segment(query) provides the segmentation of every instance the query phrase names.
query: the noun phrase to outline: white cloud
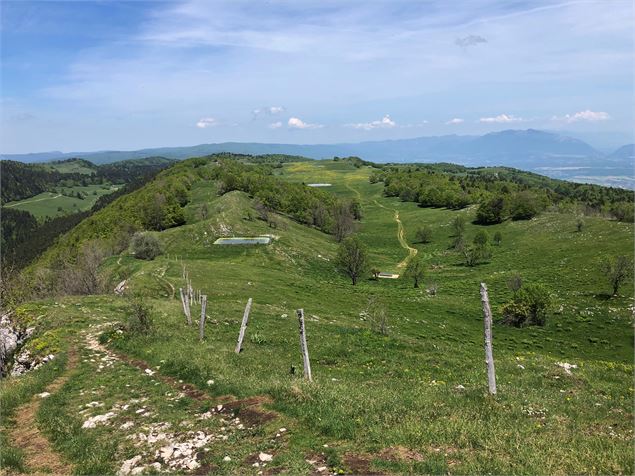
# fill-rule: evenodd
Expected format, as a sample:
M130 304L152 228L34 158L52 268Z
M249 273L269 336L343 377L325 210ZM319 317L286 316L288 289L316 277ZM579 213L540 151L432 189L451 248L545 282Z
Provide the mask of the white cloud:
M357 129L370 130L380 128L393 128L397 125L395 121L391 119L389 115L385 115L381 120L376 120L371 122L365 123L361 123L347 124L346 127L351 127Z
M291 117L288 121L288 127L290 128L301 129L313 129L322 128L323 126L324 125L307 123L296 117Z
M206 117L199 119L195 126L202 129L210 127L214 127L220 125L219 121L215 118L211 117Z
M521 122L525 119L511 115L503 114L493 117L488 117L480 118L478 122L485 123L504 123Z
M282 127L282 122L278 121L276 122L270 123L268 127L271 129L278 129Z
M460 124L464 122L464 119L460 118L454 118L444 123L447 125L455 125Z
M596 112L589 110L581 111L572 114L567 114L561 117L555 116L552 117L552 120L557 121L564 121L570 123L581 121L595 122L599 121L603 121L611 119L611 116L606 112Z

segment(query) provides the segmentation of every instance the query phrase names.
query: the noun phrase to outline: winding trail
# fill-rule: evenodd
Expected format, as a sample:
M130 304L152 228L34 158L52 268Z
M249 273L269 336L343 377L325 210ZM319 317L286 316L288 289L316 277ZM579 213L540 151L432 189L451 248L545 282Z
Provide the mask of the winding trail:
M17 426L8 432L9 440L24 452L25 464L28 474L73 474L73 467L63 460L60 456L52 447L49 441L40 431L37 425L37 415L42 399L36 394L29 402L18 408L15 417ZM67 366L63 374L45 388L45 392L52 394L58 391L68 380L72 371L77 365L79 359L75 349L70 349Z
M410 246L405 238L405 230L403 224L400 219L399 215L399 211L395 209L391 209L383 205L375 199L374 203L380 207L387 210L392 210L394 213L394 218L397 224L397 238L402 248L408 251L408 255L402 261L397 264L397 268L401 269L407 266L408 262L417 255L418 251L417 249Z
M399 216L399 211L395 210L394 218L398 226L397 237L401 246L408 251L408 256L401 261L397 266L397 268L403 268L407 265L409 261L417 255L418 251L417 249L409 246L405 238L405 231L402 223Z

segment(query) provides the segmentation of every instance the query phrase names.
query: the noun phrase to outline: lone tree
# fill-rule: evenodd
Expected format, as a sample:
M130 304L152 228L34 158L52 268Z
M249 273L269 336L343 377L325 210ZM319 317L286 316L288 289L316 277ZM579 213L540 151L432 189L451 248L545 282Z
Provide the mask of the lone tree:
M614 296L617 295L619 288L633 273L633 263L625 256L619 256L615 259L607 258L601 263L601 270L607 279L612 289Z
M338 242L342 242L345 238L353 233L355 226L354 222L355 218L354 214L351 210L350 204L346 203L338 203L333 207L334 225L333 233Z
M424 276L424 267L422 259L416 256L411 259L405 271L406 276L413 279L414 283L414 288L418 288L420 282Z
M458 216L452 221L451 228L452 226L454 240L452 246L455 249L459 250L464 247L465 243L465 233L466 221L463 216Z
M353 286L357 283L358 279L363 275L367 268L368 264L366 248L356 235L352 235L343 239L339 247L337 257L337 264L339 269L351 279Z
M416 232L416 237L419 242L422 243L426 244L431 242L432 240L432 230L430 226L424 226L419 228Z

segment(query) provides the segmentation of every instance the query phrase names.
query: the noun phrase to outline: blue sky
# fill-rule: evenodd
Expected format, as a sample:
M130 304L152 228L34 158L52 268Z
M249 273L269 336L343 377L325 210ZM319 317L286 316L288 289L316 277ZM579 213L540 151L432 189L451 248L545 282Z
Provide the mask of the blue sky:
M536 128L560 131L607 143L632 142L634 98L633 2L629 0L573 1L459 1L241 1L55 2L2 1L1 24L2 46L1 153L127 149L232 141L311 143L391 139L442 134L478 134L510 128Z

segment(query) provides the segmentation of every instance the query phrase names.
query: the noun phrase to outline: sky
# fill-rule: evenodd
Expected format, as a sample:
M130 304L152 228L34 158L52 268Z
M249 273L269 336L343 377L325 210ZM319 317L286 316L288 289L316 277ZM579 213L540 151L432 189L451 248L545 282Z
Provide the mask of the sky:
M580 136L607 147L634 141L634 8L632 0L530 0L504 0L230 1L202 0L135 2L98 1L40 2L3 0L0 4L0 76L0 153L21 153L51 151L129 150L150 147L179 146L228 141L288 143L335 143L453 134L480 134L507 129L536 128Z

